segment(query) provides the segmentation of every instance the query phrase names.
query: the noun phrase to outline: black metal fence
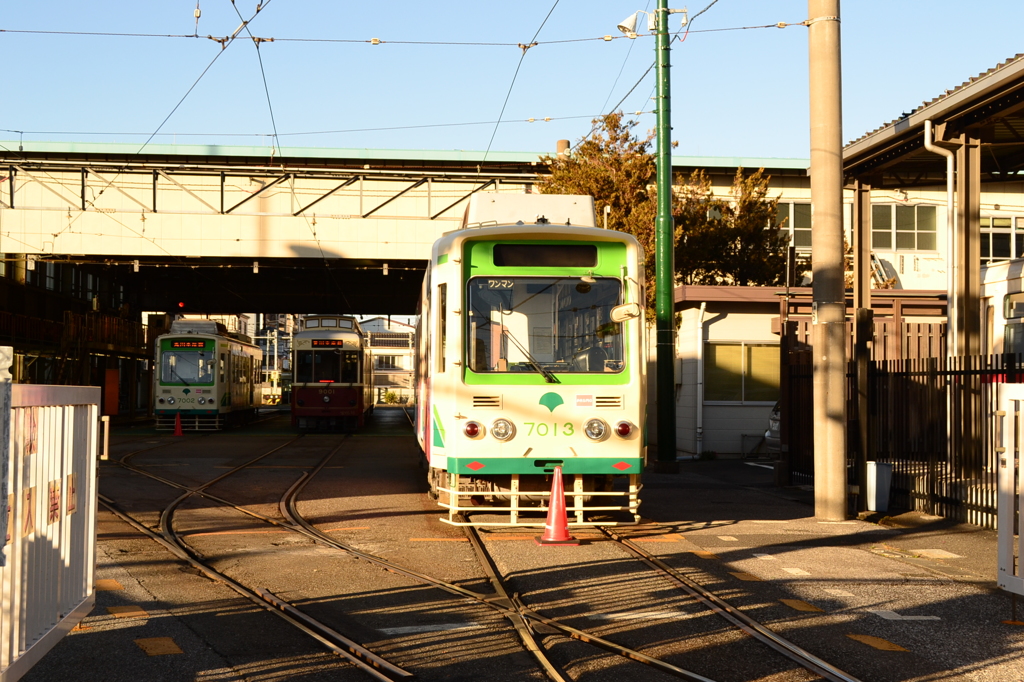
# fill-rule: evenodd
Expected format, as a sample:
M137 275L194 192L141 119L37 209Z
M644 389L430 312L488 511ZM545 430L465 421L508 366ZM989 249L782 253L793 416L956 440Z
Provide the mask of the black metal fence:
M926 358L877 361L869 363L867 415L859 415L853 364L848 373L848 461L851 484L862 484L860 458L893 464L893 473L890 503L893 507L919 511L989 528L996 528L997 477L992 440L994 432L993 416L997 410L997 384L1005 382L1024 382L1021 357L1009 355L946 358ZM789 363L783 419L788 427L782 438L789 446L790 483L813 483L813 458L812 373L810 364L797 355ZM861 433L866 433L865 447L861 447ZM866 419L866 430L860 428L861 418Z

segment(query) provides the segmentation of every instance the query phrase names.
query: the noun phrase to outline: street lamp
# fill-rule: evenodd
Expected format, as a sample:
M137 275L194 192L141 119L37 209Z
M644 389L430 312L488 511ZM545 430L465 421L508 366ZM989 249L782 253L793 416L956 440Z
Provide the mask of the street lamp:
M668 32L668 14L683 13L683 25L687 24L686 9L676 10L667 8L667 0L658 0L658 7L653 13L636 12L617 26L629 38L636 38L636 23L640 13L648 16L648 29L656 34L656 66L657 90L656 105L657 215L655 229L656 337L656 376L658 456L656 463L656 471L671 473L679 471L676 456L676 418L674 388L674 369L675 359L673 305L674 271L673 252L672 183L670 126L670 42Z

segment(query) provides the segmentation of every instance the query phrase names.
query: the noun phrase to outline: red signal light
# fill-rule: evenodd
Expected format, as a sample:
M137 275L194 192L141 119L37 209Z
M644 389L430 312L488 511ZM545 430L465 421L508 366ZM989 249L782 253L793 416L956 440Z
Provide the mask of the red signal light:
M184 308L185 305L184 302L179 302L178 305L179 308Z
M632 431L632 426L629 422L623 421L616 424L616 432L619 436L624 437L629 436Z

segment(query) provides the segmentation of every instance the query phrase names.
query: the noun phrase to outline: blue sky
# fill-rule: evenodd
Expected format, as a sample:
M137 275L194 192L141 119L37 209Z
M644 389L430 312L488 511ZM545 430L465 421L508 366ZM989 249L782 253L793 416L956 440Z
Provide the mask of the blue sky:
M252 40L240 38L226 48L204 36L230 36L241 23L230 0L200 0L199 39L42 34L15 31L89 32L188 35L196 31L195 0L72 2L7 2L0 13L0 55L5 65L0 130L24 132L23 139L142 143L159 129L153 143L271 145L275 126L282 146L443 150L553 151L557 139L577 140L591 129L590 120L620 102L654 60L653 38L624 39L614 26L632 12L653 7L654 0L517 0L513 2L376 3L270 0L249 26L254 36L276 40L260 44L263 72ZM690 34L672 47L673 138L678 141L677 155L808 158L807 28L750 28L807 19L807 0L719 0L691 24ZM1019 37L1024 21L1024 1L999 0L970 4L933 0L847 0L842 6L844 142L853 140L1024 50ZM620 106L627 112L652 110L653 70ZM247 18L254 14L255 0L239 0L236 7ZM654 127L653 113L639 115L639 132ZM687 6L692 17L712 0L699 0ZM517 45L535 37L538 44L524 53ZM18 140L19 133L0 131L0 139Z

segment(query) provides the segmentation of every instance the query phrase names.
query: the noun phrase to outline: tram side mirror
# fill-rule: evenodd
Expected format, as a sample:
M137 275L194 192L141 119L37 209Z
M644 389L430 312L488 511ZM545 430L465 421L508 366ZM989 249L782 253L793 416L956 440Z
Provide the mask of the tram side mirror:
M612 322L619 323L639 317L641 312L640 307L636 302L617 305L610 310L609 317Z

